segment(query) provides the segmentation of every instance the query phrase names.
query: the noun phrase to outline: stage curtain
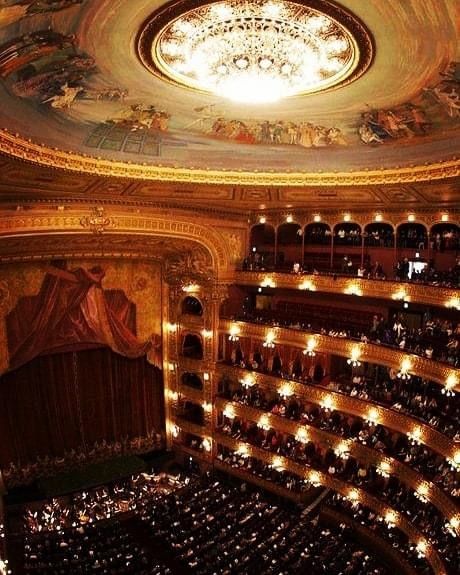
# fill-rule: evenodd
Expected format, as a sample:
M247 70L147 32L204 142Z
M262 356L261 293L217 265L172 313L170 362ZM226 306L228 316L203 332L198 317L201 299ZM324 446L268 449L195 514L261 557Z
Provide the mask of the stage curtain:
M67 449L85 447L90 450L96 440L120 441L124 438L144 437L152 430L164 432L164 405L162 372L148 363L144 357L132 359L121 356L106 348L98 348L38 357L14 371L9 372L0 377L0 467L5 467L10 461L22 465L36 460L37 456L61 456Z
M137 339L135 331L135 307L121 290L106 290L101 286L105 273L102 267L67 269L66 262L55 262L49 266L38 295L21 298L14 309L6 317L7 334L11 369L18 368L40 354L61 351L74 350L77 346L81 349L94 345L106 345L119 354L132 358L143 356L153 347L158 352L149 354L153 360L160 368L159 337L153 335L147 342L142 342Z

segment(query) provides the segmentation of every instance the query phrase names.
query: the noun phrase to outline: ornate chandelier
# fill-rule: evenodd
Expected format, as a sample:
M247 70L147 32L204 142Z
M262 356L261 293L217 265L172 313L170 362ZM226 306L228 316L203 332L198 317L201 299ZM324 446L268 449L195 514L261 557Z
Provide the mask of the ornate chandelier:
M225 0L214 2L207 2L197 7L195 3L181 1L174 6L184 11L164 23L172 10L153 19L141 34L140 55L146 65L156 73L174 82L193 89L215 94L236 101L250 103L273 102L285 97L306 94L324 90L351 80L363 66L358 40L341 19L359 28L358 36L366 38L370 47L370 38L361 26L351 16L326 0L307 2L284 0ZM323 5L328 8L327 13L318 8ZM366 65L371 61L367 52Z

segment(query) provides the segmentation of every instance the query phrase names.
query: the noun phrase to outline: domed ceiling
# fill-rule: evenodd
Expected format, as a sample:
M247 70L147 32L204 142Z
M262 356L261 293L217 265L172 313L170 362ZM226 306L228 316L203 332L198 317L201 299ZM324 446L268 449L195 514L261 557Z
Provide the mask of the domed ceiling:
M273 0L204 2L147 0L1 0L0 7L0 151L45 165L109 175L177 180L249 183L258 180L276 184L333 183L352 178L354 183L386 183L459 175L457 156L460 145L460 59L458 45L458 0L345 0L335 3L325 0ZM252 38L255 27L264 35ZM273 51L268 50L273 33Z

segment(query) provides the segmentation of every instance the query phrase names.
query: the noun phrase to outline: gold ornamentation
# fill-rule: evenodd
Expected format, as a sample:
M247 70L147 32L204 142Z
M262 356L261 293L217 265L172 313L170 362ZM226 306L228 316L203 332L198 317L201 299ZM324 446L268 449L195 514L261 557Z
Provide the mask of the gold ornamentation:
M126 163L113 160L85 156L76 152L67 152L50 148L32 142L3 130L0 134L0 152L36 164L78 172L90 173L94 175L120 177L133 179L156 180L163 182L178 182L229 185L286 187L287 186L346 186L409 183L438 180L460 176L460 160L448 160L435 162L429 165L423 165L375 170L348 172L325 172L321 173L303 172L266 172L232 171L180 168Z
M80 221L82 227L90 229L94 234L98 235L103 233L108 228L114 226L114 220L111 218L106 216L105 211L103 206L95 206L92 210L91 215L83 217Z

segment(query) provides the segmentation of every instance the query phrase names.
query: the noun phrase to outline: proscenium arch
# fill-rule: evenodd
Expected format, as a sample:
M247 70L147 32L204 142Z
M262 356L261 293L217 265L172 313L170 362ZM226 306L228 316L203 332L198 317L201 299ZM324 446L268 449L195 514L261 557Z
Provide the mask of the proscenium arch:
M78 210L71 210L60 213L51 207L46 210L12 213L0 212L0 263L5 262L47 259L58 257L81 257L83 249L86 257L127 257L143 259L151 259L154 255L149 252L149 244L162 238L175 241L187 240L204 248L211 255L212 267L218 277L227 273L231 266L227 243L219 232L197 221L178 215L171 221L165 213L127 214L107 205L106 214L109 223L101 234L96 234L82 223L91 216L91 209L86 207ZM123 245L119 240L127 237L131 240ZM27 242L31 237L32 248Z

